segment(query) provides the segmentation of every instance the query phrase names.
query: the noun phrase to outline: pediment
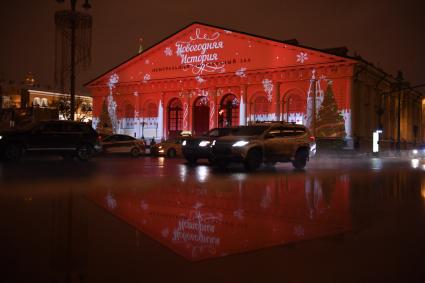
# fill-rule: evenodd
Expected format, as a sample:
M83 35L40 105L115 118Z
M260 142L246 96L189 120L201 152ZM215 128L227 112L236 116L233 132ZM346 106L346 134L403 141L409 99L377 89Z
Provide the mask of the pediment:
M345 61L349 63L350 59L319 51L269 39L198 23L194 23L113 69L89 83L89 86L97 84L107 83L109 78L113 74L117 74L120 82L139 82L146 83L157 80L193 77L200 82L207 80L209 75L228 74L243 77L248 73L262 70L314 65Z

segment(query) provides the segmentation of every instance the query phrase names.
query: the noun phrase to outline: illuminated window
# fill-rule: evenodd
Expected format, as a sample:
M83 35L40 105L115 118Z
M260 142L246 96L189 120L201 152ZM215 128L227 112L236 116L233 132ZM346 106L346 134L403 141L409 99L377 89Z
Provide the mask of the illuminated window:
M182 104L180 100L176 98L175 98L169 103L168 110L168 128L170 132L170 136L172 136L176 133L181 131L182 129L182 125L183 109Z
M239 102L235 95L231 94L226 94L223 98L220 104L219 113L219 127L229 127L239 125Z

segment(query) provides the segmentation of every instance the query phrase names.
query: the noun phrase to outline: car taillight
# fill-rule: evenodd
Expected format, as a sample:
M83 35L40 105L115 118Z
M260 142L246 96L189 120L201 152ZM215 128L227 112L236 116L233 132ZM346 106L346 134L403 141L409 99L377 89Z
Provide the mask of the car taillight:
M310 141L315 141L315 137L313 136L311 136L309 137Z

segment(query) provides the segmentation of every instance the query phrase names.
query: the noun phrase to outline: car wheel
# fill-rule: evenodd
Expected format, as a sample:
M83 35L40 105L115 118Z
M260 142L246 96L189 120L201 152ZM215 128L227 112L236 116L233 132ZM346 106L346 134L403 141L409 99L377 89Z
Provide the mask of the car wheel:
M177 157L176 156L176 150L173 148L169 149L167 152L167 156L171 158Z
M135 147L131 149L130 153L132 157L139 157L141 154L141 152L139 148Z
M193 156L187 156L186 159L189 164L196 164L197 160L197 158Z
M260 151L256 149L253 149L249 151L244 161L244 166L246 170L251 171L257 170L260 166L262 162L262 156Z
M81 146L77 149L77 150L76 154L79 160L84 161L88 161L92 156L94 151L92 146L88 145L89 144L85 144Z
M293 159L292 163L294 167L294 168L299 169L299 170L305 168L307 162L308 156L308 155L307 151L303 150L298 150L296 153L294 160Z
M6 146L4 150L4 156L5 160L10 161L19 161L22 155L22 149L21 147L17 145L10 144Z

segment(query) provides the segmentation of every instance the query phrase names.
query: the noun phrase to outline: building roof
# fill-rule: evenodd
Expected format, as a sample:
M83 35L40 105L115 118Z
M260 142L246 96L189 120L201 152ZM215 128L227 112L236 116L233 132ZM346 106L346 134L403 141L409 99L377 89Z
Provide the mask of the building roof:
M351 63L355 63L355 60L344 53L341 48L337 49L331 49L323 50L301 45L295 40L278 40L266 37L216 26L198 22L194 22L184 27L140 53L138 53L116 66L108 70L85 84L85 86L93 85L106 75L110 74L114 71L116 72L128 65L138 58L146 58L154 53L159 49L172 41L180 38L189 31L193 31L199 28L207 29L212 32L215 30L222 32L223 37L232 34L240 39L244 38L249 40L261 42L271 45L279 46L281 48L284 46L289 49L298 50L298 52L306 52L320 56L325 57L330 61L343 61Z

